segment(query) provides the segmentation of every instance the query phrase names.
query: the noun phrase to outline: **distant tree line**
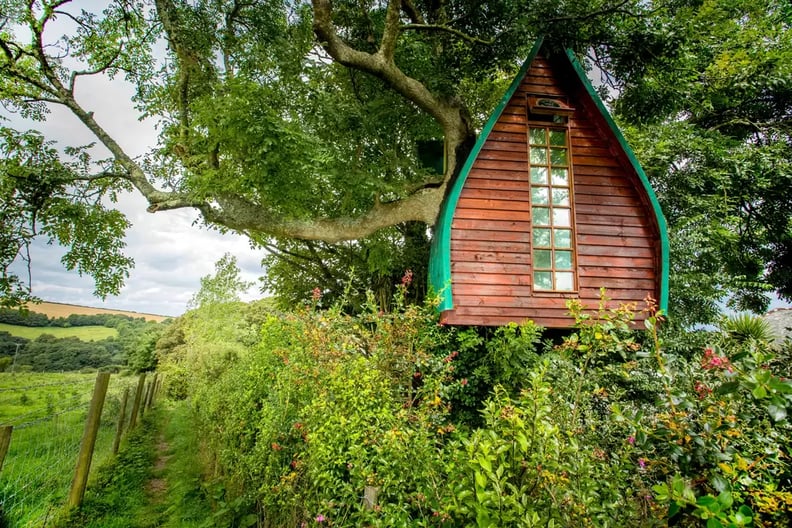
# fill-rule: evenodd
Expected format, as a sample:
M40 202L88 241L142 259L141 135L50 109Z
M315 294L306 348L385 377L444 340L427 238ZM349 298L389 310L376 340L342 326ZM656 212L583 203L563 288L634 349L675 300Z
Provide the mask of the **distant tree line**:
M101 326L115 328L122 324L130 322L146 322L144 317L134 317L118 314L72 314L66 317L51 318L46 315L32 311L4 308L0 308L0 323L31 327L66 327Z
M95 341L84 341L76 337L59 338L45 333L32 340L12 335L0 330L0 372L12 369L16 371L72 371L86 369L130 369L136 371L152 370L156 365L155 347L167 324L148 322L142 317L138 318L115 314L87 315L71 315L67 317L51 318L39 313L5 309L0 309L0 322L13 325L44 328L50 327L102 326L117 329L118 336Z

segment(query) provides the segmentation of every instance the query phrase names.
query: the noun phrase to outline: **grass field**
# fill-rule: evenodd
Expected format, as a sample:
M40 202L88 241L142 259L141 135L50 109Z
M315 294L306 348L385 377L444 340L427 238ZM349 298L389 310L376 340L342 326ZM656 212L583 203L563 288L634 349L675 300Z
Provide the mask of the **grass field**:
M0 323L0 331L4 331L9 333L14 336L21 337L32 340L43 334L50 334L57 338L76 337L84 341L95 341L104 339L110 337L118 337L117 329L100 326L70 327L66 328L56 327L31 327L12 325L4 323Z
M67 317L72 314L83 315L108 314L113 314L129 316L135 318L143 317L148 321L161 322L170 317L167 316L144 313L103 308L96 308L77 305L48 302L42 302L37 304L29 304L26 306L28 310L45 315L50 318Z
M43 526L63 507L72 479L96 374L14 373L0 373L0 424L9 424L14 426L9 450L0 473L0 509L5 518L0 517L0 526L23 527ZM102 414L102 422L97 439L92 468L109 458L124 389L134 384L137 380L113 375L111 379Z

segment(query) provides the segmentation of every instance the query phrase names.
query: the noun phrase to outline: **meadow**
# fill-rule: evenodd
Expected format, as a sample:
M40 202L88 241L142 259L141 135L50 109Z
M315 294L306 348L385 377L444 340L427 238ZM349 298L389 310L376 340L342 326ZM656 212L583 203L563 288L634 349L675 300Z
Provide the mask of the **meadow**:
M114 328L110 328L102 326L62 327L31 327L12 325L4 323L0 323L0 332L7 332L13 336L20 337L31 340L38 338L41 334L48 334L58 338L62 338L75 337L84 341L97 341L112 337L118 337L118 331Z
M62 373L0 373L0 424L14 426L10 447L0 474L0 504L4 518L0 518L0 525L14 527L45 526L63 507L73 475L96 374ZM92 465L95 468L110 456L124 389L134 383L135 379L113 376L105 402Z

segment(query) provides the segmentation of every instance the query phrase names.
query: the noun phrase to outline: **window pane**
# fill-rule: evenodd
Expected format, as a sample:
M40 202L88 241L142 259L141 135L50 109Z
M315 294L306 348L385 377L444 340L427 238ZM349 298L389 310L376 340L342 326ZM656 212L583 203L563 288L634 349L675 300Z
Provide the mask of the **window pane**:
M534 286L536 290L552 290L552 272L534 272Z
M566 229L554 229L554 246L558 248L571 248L571 231Z
M551 165L568 165L567 160L567 150L558 148L550 148L551 160Z
M556 284L555 289L565 291L572 291L574 288L574 276L572 272L556 272L555 274Z
M572 270L572 251L555 251L555 268L559 270Z
M569 206L569 193L568 189L562 189L554 188L552 192L552 201L553 205L560 205Z
M551 247L551 241L550 236L551 232L550 229L534 228L533 231L533 242L534 246L547 247Z
M560 227L571 227L571 217L569 209L553 209L553 225Z
M548 250L535 250L534 253L534 267L538 269L552 269L552 251Z
M568 173L568 169L551 168L552 184L554 185L565 186L569 185Z
M534 207L533 210L533 221L535 225L540 226L550 226L550 217L548 208Z
M548 176L548 169L545 167L531 167L530 171L531 173L531 183L536 184L547 184Z
M547 164L547 149L543 147L530 147L530 164Z
M532 128L534 129L530 129L530 143L533 145L546 145L545 129Z
M546 187L532 187L531 192L531 198L532 204L545 205L549 204L549 189Z
M566 146L566 134L564 131L554 130L550 130L550 144L556 146Z

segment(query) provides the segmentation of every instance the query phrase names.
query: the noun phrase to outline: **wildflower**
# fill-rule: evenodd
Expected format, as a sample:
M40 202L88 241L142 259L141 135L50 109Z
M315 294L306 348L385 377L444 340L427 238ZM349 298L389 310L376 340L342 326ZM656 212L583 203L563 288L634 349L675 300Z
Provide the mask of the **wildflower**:
M402 285L402 286L407 287L410 285L413 279L413 274L412 270L408 269L407 269L404 274L401 281Z
M274 442L271 444L271 448L275 451L279 451L283 449L278 443Z
M312 298L314 302L318 302L321 298L322 296L322 292L320 288L317 287L312 290Z
M468 385L468 381L467 378L463 378L460 382L460 383L462 386L466 386Z
M712 348L708 347L704 349L704 355L701 360L701 367L708 370L717 369L724 369L733 372L733 368L730 364L729 359L725 357L716 355Z
M635 437L631 435L631 436L628 437L627 441L630 445L634 445L635 441Z
M643 458L639 458L638 461L638 465L641 470L644 470L646 467L646 460Z
M704 383L699 381L694 384L694 389L697 394L699 399L704 399L708 395L714 391L710 388Z
M315 519L317 523L321 523L325 521L325 517L321 514L320 514L318 515L317 515L316 519Z

